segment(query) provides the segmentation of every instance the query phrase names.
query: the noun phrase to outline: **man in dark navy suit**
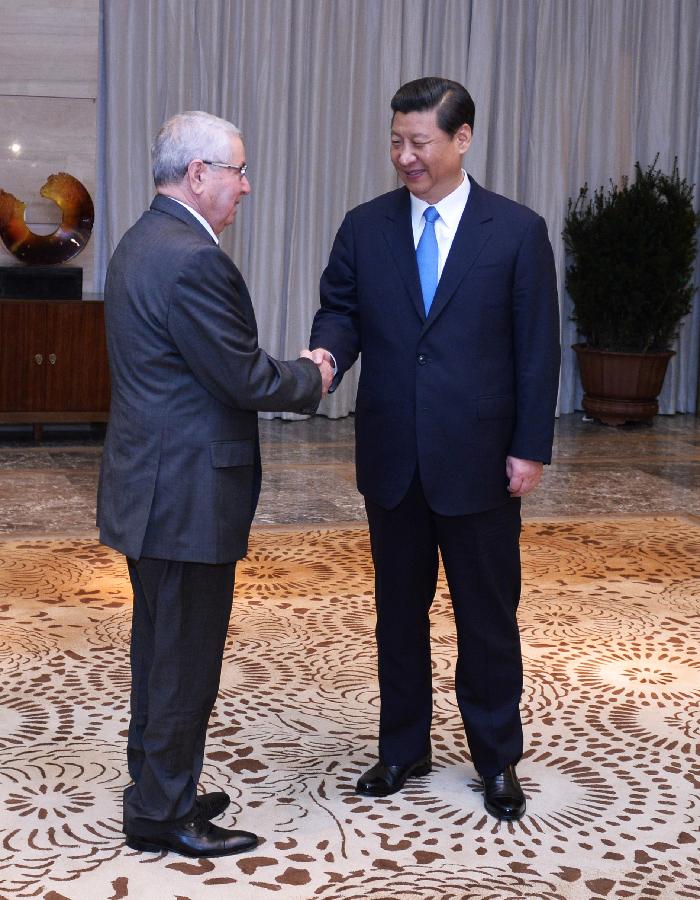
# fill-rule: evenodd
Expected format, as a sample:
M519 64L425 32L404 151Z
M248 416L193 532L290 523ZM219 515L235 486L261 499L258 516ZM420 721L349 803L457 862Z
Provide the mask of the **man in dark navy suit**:
M232 600L236 561L244 556L261 483L257 410L314 411L333 374L326 363L319 368L308 358L279 362L259 347L254 308L240 272L218 245L218 235L233 221L242 198L250 192L243 142L235 125L202 111L176 115L163 125L153 145L153 171L157 194L149 209L122 238L110 262L105 287L105 313L112 385L110 419L100 475L97 518L102 542L126 554L134 595L131 648L132 692L127 754L131 783L124 792L124 829L129 847L151 851L169 850L196 857L229 855L256 847L257 837L249 832L219 827L210 821L226 809L230 799L223 791L197 795L208 721L217 693Z
M317 359L336 365L335 386L361 353L362 363L356 406L356 463L358 487L365 497L375 572L379 685L380 689L379 760L356 784L360 795L385 796L401 789L407 779L431 771L430 727L432 710L429 617L441 554L453 604L457 633L456 694L473 762L483 781L486 809L502 821L521 818L526 802L515 769L524 749L519 704L522 687L522 662L516 614L520 592L520 498L534 489L551 454L560 357L558 307L553 256L544 220L527 208L482 188L462 170L462 157L471 144L475 107L463 85L441 78L423 78L403 85L392 99L391 159L404 186L348 212L339 230L321 284L321 306L314 320L310 344Z

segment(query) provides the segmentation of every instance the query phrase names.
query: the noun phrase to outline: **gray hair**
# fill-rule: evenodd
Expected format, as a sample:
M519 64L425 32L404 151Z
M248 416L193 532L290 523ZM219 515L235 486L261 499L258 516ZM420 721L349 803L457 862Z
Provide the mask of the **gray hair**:
M197 110L179 113L167 120L160 128L151 149L154 182L157 187L179 183L183 178L192 159L202 159L225 162L230 151L230 137L240 135L240 130L230 122L206 112Z

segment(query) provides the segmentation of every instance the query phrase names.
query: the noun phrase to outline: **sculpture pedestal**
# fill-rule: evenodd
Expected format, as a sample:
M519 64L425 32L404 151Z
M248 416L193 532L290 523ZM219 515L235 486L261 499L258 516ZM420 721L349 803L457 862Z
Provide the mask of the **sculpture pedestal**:
M82 279L83 271L81 267L67 266L42 266L14 265L12 266L0 266L0 298L58 300L82 298Z

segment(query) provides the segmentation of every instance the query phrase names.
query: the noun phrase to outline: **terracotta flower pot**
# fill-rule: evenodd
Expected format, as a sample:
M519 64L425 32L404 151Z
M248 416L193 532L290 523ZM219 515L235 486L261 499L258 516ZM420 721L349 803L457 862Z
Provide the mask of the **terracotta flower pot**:
M669 360L674 355L674 351L667 351L644 353L628 353L589 349L585 344L574 344L573 348L577 355L584 394L582 404L585 411L591 416L609 425L618 425L626 422L651 421L658 411L658 396L662 388Z

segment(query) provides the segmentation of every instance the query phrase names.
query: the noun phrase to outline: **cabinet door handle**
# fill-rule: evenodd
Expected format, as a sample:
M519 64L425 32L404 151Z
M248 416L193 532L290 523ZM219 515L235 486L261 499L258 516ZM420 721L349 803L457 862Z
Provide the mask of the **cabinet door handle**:
M43 361L43 355L41 354L36 354L34 358L37 365L42 365Z
M50 353L48 358L51 365L55 365L56 363L56 358L57 360L56 354L52 353Z

